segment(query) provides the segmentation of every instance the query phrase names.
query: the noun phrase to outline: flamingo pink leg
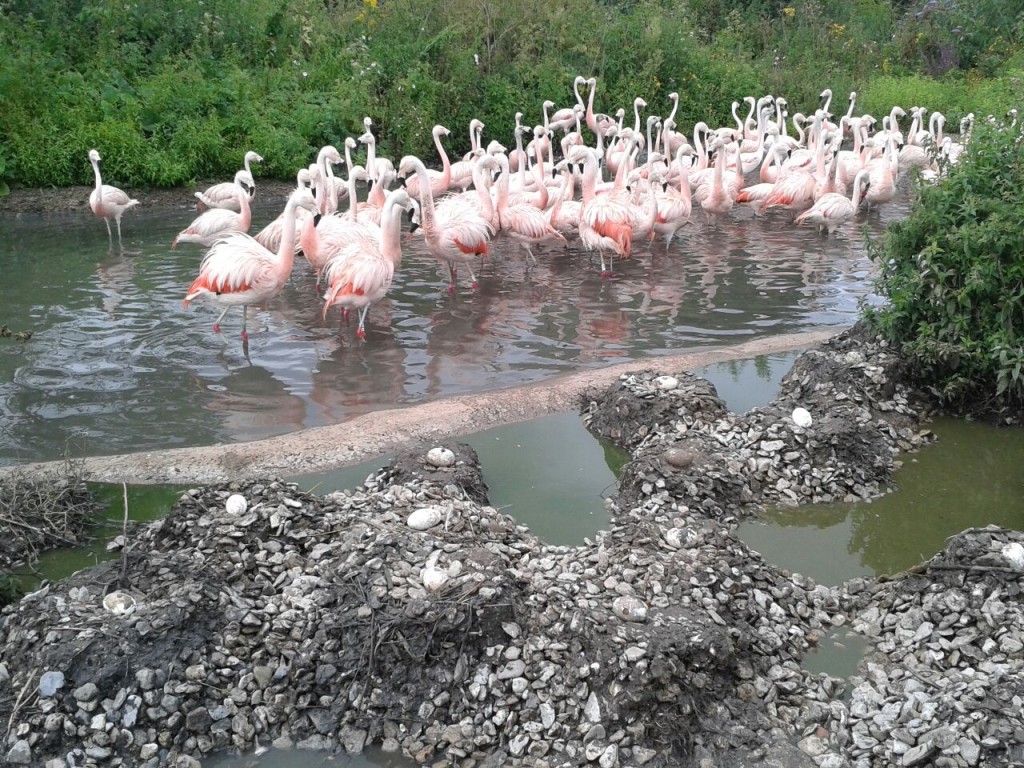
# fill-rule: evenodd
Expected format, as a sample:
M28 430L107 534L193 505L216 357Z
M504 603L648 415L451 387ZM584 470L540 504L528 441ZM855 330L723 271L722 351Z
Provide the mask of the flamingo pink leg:
M230 304L221 312L214 324L213 329L216 334L221 332L220 324L230 307Z

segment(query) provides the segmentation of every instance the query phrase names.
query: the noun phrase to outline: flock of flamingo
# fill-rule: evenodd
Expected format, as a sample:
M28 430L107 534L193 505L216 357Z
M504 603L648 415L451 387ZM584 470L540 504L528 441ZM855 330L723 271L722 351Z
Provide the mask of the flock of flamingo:
M517 112L513 150L494 140L484 147L482 121L469 122L470 152L451 163L441 140L451 132L439 124L432 131L442 170L428 168L417 156L404 156L398 164L377 155L371 119L364 118L364 134L344 141L344 156L331 144L320 149L315 163L297 172L297 186L279 217L253 237L248 234L256 185L250 165L263 159L250 151L233 180L196 193L199 215L171 243L196 243L208 249L182 305L201 298L223 307L213 330L232 306L243 306L242 337L247 340L247 307L265 304L281 292L292 272L296 251L308 259L324 297L324 318L332 306L360 310L357 335L364 340L367 309L386 295L402 259L401 214L409 212L430 253L450 270L449 292L456 289L459 268L464 266L476 288L473 261L488 254L495 237L517 241L534 263L534 244L576 241L600 256L602 278L609 275L615 258L630 259L634 241L662 239L667 246L693 213L694 202L708 218L727 215L738 205L747 205L759 216L777 208L797 212L794 223L815 225L828 235L854 217L861 206L880 206L893 198L899 178L913 168L934 176L945 162L956 163L965 146L943 133L945 117L937 113L914 106L906 133L898 125L908 114L896 105L880 122L868 114L855 115L856 93L850 93L847 111L837 119L830 110L833 92L825 90L814 114L788 116L785 98L746 96L747 117L740 117L741 102L732 102L733 125L711 129L704 121L693 126L692 140L675 129L679 95L670 93L671 109L667 117L652 115L641 123L642 97L633 100L633 126L625 124L625 108L613 115L594 113L595 78L574 78L575 105L551 112L553 101L542 103L543 122L530 129ZM139 203L121 190L102 183L99 152L89 152L96 180L89 202L94 213L105 220L112 248L111 220L121 241L120 221L124 212ZM365 165L354 164L351 151L365 144ZM960 141L969 139L972 115L961 121ZM356 182L371 185L365 202L357 201ZM334 167L343 164L349 169L345 179L335 176Z

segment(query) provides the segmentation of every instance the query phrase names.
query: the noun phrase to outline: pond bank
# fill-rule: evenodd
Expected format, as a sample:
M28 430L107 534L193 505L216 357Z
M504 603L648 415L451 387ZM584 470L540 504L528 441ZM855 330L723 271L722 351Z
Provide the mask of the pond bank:
M585 392L610 385L622 373L643 364L635 362L585 370L514 388L447 398L416 406L372 412L336 425L313 428L259 441L112 456L75 459L83 478L103 482L197 484L271 476L292 476L342 467L401 449L411 441L443 440L497 426L576 409ZM718 348L699 349L679 355L654 358L647 364L682 369L811 347L835 335L832 330L769 337ZM13 474L24 477L44 476L62 472L63 461L0 467L0 480Z
M609 528L580 547L550 547L489 505L476 456L464 446L445 442L451 453L408 450L354 491L315 497L274 479L240 481L189 491L166 520L132 531L125 557L45 588L4 610L0 634L0 717L11 723L2 752L12 764L189 766L216 749L290 746L356 752L373 742L438 766L755 766L1008 765L1020 755L1024 725L1018 701L1024 643L1019 584L1024 568L1024 544L1018 532L990 528L964 533L916 571L887 581L855 580L832 589L769 564L734 536L735 523L767 501L878 496L888 481L898 454L927 440L925 403L900 382L900 359L870 338L846 332L800 357L772 404L738 416L727 411L710 386L669 363L645 371L635 364L590 394L583 413L593 431L616 438L632 452ZM847 700L842 680L804 670L799 659L834 627L851 624L878 642ZM102 603L111 593L128 595L107 611ZM812 423L792 418L797 405L808 410Z

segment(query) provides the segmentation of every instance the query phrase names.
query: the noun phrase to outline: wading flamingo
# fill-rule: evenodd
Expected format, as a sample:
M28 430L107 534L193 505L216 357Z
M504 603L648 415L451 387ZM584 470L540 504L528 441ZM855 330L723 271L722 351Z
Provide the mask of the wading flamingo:
M412 200L404 189L399 188L388 193L381 215L381 226L378 238L353 241L334 255L324 268L323 279L326 285L323 313L325 319L330 306L337 305L344 307L346 316L350 309L360 309L357 337L365 340L365 319L370 306L384 297L391 285L395 271L401 262L401 213L412 208Z
M203 259L198 276L187 291L182 305L186 309L193 300L203 298L225 307L212 328L220 333L220 322L231 307L238 305L243 306L242 339L248 340L246 325L248 304L264 304L278 295L286 283L292 271L295 249L295 215L299 207L314 215L318 209L310 189L298 188L290 196L285 208L283 230L278 251L274 253L265 248L249 235L239 232L232 233L216 242Z
M419 200L421 211L423 235L429 251L437 259L449 267L450 277L449 292L454 292L457 279L457 263L466 264L469 269L473 288L478 283L470 265L476 256L490 254L489 242L494 233L493 225L477 207L448 203L449 197L442 200L436 207L427 169L419 158L410 155L403 157L399 165L399 176L406 179L407 190L412 176L418 180Z
M798 225L808 223L816 225L820 231L824 230L827 234L831 234L840 226L854 217L863 198L863 194L870 187L870 171L861 169L856 175L853 186L852 199L835 192L825 194L816 200L813 206L796 217L794 221Z
M218 238L233 232L247 233L251 223L251 210L249 206L249 196L245 178L247 174L243 169L235 174L234 184L240 211L236 212L225 208L210 208L195 218L191 224L177 235L172 242L171 249L175 249L179 242L194 243L204 246L211 246Z
M131 198L123 191L116 187L103 184L99 166L101 158L97 149L91 149L88 156L94 170L95 186L89 197L90 207L93 213L104 220L108 231L108 237L112 249L112 232L110 226L110 219L115 220L119 241L119 248L123 247L121 238L120 221L122 216L125 211L139 204L139 200Z
M218 183L208 188L203 192L195 192L194 196L198 199L197 210L201 212L211 208L224 208L238 212L240 210L234 181ZM255 198L255 183L251 168L251 163L262 163L263 159L259 154L253 151L247 151L244 157L243 163L245 174L244 180L248 188L249 203Z

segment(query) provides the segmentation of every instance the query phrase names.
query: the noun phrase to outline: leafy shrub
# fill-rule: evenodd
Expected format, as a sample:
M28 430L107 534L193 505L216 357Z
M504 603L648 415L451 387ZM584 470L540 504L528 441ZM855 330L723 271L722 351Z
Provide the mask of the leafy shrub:
M920 380L933 384L941 403L953 409L997 411L1024 407L1024 231L1020 226L1020 213L1024 208L1024 155L1019 130L985 124L976 127L968 149L958 165L947 167L948 174L935 186L924 186L908 217L891 225L872 254L882 268L877 287L880 294L888 298L888 305L868 313L868 318L892 342L903 350Z

